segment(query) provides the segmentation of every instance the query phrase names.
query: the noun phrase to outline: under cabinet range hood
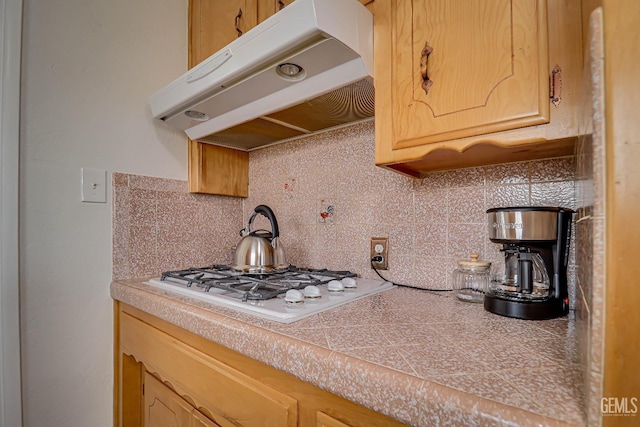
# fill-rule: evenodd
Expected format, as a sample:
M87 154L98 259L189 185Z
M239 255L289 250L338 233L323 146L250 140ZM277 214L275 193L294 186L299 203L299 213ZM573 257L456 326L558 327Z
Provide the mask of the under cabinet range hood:
M374 114L373 65L373 15L356 0L297 0L226 46L149 98L153 117L184 131L190 139L245 150L249 150L284 140L371 118Z

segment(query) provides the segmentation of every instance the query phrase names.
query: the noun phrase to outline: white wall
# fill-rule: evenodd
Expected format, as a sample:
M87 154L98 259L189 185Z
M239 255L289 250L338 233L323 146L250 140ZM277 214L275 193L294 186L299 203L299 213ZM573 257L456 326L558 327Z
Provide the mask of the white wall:
M152 121L147 103L150 94L186 70L187 44L187 0L24 0L24 13L20 163L20 208L21 316L24 417L24 426L112 426L112 339L112 301L109 295L111 272L111 172L115 171L186 180L186 137ZM80 172L82 167L106 169L109 173L107 204L80 203Z
M19 144L20 67L22 0L0 0L0 426L22 426L19 313L18 210Z

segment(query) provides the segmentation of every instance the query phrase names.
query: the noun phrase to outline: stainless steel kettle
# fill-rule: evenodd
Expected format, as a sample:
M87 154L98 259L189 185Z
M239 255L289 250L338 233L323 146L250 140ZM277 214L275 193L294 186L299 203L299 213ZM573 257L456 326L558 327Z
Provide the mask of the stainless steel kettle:
M288 269L289 265L286 261L285 252L283 247L279 240L279 230L276 218L272 210L267 205L259 205L254 210L250 217L247 226L239 232L243 236L236 249L234 261L231 267L236 270L248 273L266 273L282 271ZM270 221L271 231L263 230L252 230L253 221L259 214L264 216Z

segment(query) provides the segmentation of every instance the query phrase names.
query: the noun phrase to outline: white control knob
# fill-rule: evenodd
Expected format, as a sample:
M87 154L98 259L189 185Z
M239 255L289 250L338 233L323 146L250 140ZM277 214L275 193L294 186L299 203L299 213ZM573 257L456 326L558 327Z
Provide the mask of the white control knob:
M344 291L344 287L343 283L337 280L331 280L328 284L328 291L331 293L337 293L342 292Z
M346 277L341 280L341 281L344 286L345 289L354 289L357 287L357 283L355 279L351 277Z
M304 302L304 296L302 292L298 290L292 289L286 292L284 300L289 305L296 305L303 304Z
M318 287L314 285L309 285L304 288L304 297L308 299L316 299L321 297L320 291Z

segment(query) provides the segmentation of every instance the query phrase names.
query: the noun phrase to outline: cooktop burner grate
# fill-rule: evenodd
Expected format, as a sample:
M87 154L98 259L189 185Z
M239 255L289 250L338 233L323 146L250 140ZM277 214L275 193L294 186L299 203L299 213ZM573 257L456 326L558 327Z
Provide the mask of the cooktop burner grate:
M332 280L340 280L346 277L356 277L356 274L349 271L333 271L325 269L308 269L291 266L285 271L280 271L272 273L246 273L233 270L229 265L221 264L215 264L204 268L190 268L183 270L169 271L162 273L161 281L168 281L177 282L189 288L195 286L207 292L214 288L230 292L245 302L251 300L266 300L274 298L292 289L301 290L310 285L320 285L325 284Z

